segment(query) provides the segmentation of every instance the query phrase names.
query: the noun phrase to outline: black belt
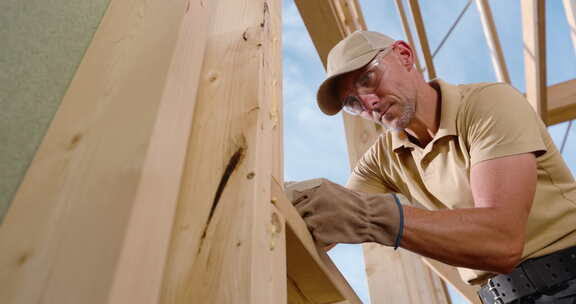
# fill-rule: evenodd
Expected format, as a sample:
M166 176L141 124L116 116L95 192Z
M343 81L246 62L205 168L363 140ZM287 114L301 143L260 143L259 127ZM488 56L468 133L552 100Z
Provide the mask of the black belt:
M576 246L540 257L526 260L517 267L509 274L501 274L489 279L488 283L482 286L478 293L481 300L484 304L507 304L519 299L527 298L531 296L548 293L563 283L576 278Z

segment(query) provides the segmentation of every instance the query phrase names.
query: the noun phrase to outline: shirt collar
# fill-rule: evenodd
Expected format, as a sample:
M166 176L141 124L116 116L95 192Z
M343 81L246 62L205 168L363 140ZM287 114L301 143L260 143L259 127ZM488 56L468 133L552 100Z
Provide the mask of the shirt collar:
M457 135L456 126L456 117L460 101L460 94L458 86L450 84L440 79L431 80L431 85L439 87L441 94L441 115L439 128L432 141L433 142L443 137L453 135ZM409 140L407 133L402 130L398 131L391 131L392 145L394 151L396 152L400 148L414 148L417 146Z

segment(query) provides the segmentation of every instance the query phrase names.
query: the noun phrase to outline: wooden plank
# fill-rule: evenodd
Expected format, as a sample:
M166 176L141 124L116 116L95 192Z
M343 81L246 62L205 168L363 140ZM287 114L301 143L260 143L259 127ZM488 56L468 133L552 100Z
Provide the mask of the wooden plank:
M366 31L367 27L363 14L363 10L362 10L360 5L359 0L346 0L347 2L348 9L349 9L353 18L355 19L356 29L362 29Z
M340 20L340 24L342 24L345 30L346 35L350 34L357 30L366 30L366 25L363 17L361 11L359 4L357 0L332 0L335 8Z
M428 79L431 80L436 78L436 74L430 50L425 28L419 5L418 0L409 0L408 2L412 15L418 37L424 58L425 63L428 76Z
M373 243L364 245L366 269L368 276L371 299L372 303L390 303L431 304L450 303L449 297L440 279L432 273L430 269L423 264L419 256L408 251L401 249L394 251L392 248ZM389 288L382 288L385 286Z
M262 285L262 288L269 288L267 297L260 296L262 303L266 303L266 298L271 298L281 304L287 303L288 295L287 268L287 241L286 243L287 231L286 220L284 217L275 206L271 206L270 221L269 227L270 229L270 237L268 247L262 248L260 250L269 250L271 253L269 262L266 266L272 268L268 271L270 275L268 278L269 282L264 281L265 285ZM258 291L262 293L267 291ZM275 3L280 3L279 1Z
M547 86L546 71L546 47L545 24L545 1L533 0L525 0L521 2L524 51L525 79L526 95L528 100L537 113L539 113L543 121L547 123L547 95L546 90Z
M493 65L498 81L502 82L511 83L503 53L498 36L497 30L493 18L492 12L488 0L476 0L477 7L480 14L485 36L489 46Z
M401 0L395 0L398 13L400 17L404 33L409 44L411 45L414 49L416 45L414 40L412 34L406 13L404 8L403 1ZM415 53L415 62L416 66L419 71L422 71L418 56Z
M477 292L480 286L474 286L465 284L460 278L458 271L453 267L432 259L427 258L423 258L424 263L430 267L435 273L444 279L444 281L449 282L456 291L470 303L475 304L482 304L478 297Z
M147 155L127 230L110 297L109 303L125 303L156 304L159 299L164 268L181 181L193 115L209 23L212 12L213 2L203 3L196 1L188 1L186 7L175 50L168 74L164 91L150 142L150 148Z
M574 119L576 119L576 79L574 79L549 86L547 90L548 98L548 125L556 124Z
M186 5L185 1L112 1L72 81L57 113L15 197L10 210L0 230L0 291L3 303L99 303L107 303L133 203L139 187L151 141L155 123Z
M576 80L571 80L561 84L553 85L548 87L548 118L547 123L550 125L574 119L576 119ZM574 50L576 53L576 0L563 0L567 21L570 28L570 35L574 46Z
M272 68L272 84L274 87L272 91L270 115L273 123L273 132L272 136L274 140L273 148L272 173L273 177L282 184L284 180L284 148L283 144L284 140L283 129L283 102L282 95L283 73L281 55L282 57L282 21L281 17L282 13L281 1L276 0L268 3L272 8L270 11L270 16L272 20L271 29L273 33L277 33L272 37L271 54L275 57L271 60Z
M576 51L576 0L563 0L567 21L569 25L570 29L569 31L574 47L575 53Z
M344 0L331 0L334 6L335 10L340 22L339 22L342 26L346 35L347 35L351 34L354 30L355 24L351 23L353 22L350 17L349 11L347 11L343 4Z
M281 185L274 179L272 185L273 202L281 214L286 218L287 228L286 244L287 248L288 280L295 300L288 299L290 303L299 303L298 301L305 303L332 303L346 300L350 303L362 303L328 256L324 251L316 246L310 234L304 221L284 194Z
M282 303L286 301L286 288L277 290L279 278L286 287L286 275L279 267L274 267L285 254L278 254L278 227L270 201L270 180L273 170L274 120L272 100L280 96L278 83L274 84L280 57L278 25L272 25L280 19L271 17L280 9L281 1L249 0L225 0L215 2L215 12L209 32L202 72L183 179L164 279L161 303L191 303L200 300L206 303ZM276 112L279 119L281 112Z

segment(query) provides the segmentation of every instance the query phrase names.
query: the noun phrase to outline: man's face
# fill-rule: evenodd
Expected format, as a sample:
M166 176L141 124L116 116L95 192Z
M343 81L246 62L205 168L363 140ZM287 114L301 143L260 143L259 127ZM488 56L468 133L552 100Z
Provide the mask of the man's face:
M351 72L340 77L338 83L338 96L340 101L356 99L361 105L357 105L356 109L361 109L359 115L364 118L374 121L387 128L399 130L406 129L414 117L416 109L416 92L405 60L401 59L402 54L393 49L390 53L377 55L375 59L361 69Z

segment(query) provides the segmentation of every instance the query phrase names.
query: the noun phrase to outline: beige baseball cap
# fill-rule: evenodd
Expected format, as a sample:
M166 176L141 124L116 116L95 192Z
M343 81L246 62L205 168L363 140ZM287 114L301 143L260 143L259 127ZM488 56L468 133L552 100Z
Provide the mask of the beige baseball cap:
M323 112L328 115L336 115L342 108L342 104L338 99L335 87L337 77L360 68L367 64L382 50L392 45L395 40L387 36L380 33L369 31L356 31L345 38L335 45L329 53L327 61L327 73L326 78L320 86L317 92L317 99L318 105Z

